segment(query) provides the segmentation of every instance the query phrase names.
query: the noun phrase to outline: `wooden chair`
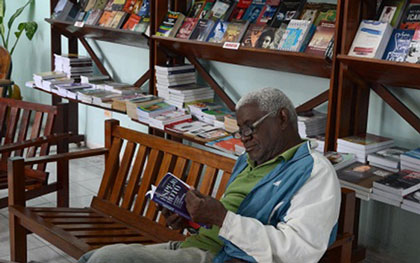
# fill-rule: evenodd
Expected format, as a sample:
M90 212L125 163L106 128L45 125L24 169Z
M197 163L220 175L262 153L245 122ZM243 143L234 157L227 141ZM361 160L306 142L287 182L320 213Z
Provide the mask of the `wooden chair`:
M168 228L156 208L145 196L151 185L157 183L167 172L171 172L205 194L210 194L216 198L221 198L234 165L234 160L226 157L154 136L134 131L118 126L118 122L110 119L106 124L105 149L97 149L96 152L72 153L25 159L17 157L9 159L9 180L10 198L9 203L11 259L22 263L26 262L26 234L31 232L40 236L71 256L77 259L86 252L96 248L115 243L137 243L150 244L164 242L171 240L182 240L186 237L181 233ZM92 200L90 207L86 208L58 208L26 207L23 195L24 190L22 184L23 165L66 160L103 153L107 155L105 169L98 193ZM339 242L346 243L338 239L336 247L340 246ZM351 237L345 235L351 245ZM340 259L334 262L348 262ZM218 188L214 187L218 181Z
M56 143L61 139L68 138L67 134L52 135L52 127L58 120L58 116L64 117L66 113L66 105L62 104L57 107L22 101L12 99L0 98L0 152L1 156L0 161L0 189L5 189L8 187L7 180L7 159L12 156L25 156L28 158L48 155L52 143ZM48 174L45 170L46 166L44 163L36 166L27 165L24 169L25 173L25 186L28 191L25 198L29 199L58 190L57 183L47 185ZM60 190L60 204L64 205L68 203L68 195ZM6 197L0 199L0 208L6 207L8 202ZM62 142L59 146L59 151L63 152L68 149ZM62 126L60 129L64 131L66 127ZM31 119L34 120L31 126Z

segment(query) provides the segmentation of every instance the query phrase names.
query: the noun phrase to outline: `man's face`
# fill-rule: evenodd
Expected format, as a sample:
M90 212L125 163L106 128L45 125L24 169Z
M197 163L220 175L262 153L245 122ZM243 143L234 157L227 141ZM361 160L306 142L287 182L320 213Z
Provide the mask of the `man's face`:
M281 134L280 121L276 113L268 117L259 124L252 135L248 136L241 136L241 140L251 160L255 161L258 165L273 158L274 153L278 153L278 151L282 145L282 138ZM255 103L251 103L243 106L236 112L238 125L241 131L247 126L251 126L256 121L268 113L261 111Z

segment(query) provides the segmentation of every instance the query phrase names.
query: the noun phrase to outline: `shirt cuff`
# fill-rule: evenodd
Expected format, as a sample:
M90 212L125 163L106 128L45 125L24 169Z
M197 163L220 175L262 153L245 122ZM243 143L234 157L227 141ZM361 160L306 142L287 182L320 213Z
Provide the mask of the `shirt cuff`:
M222 226L219 231L219 236L224 237L222 238L228 239L230 230L233 229L235 217L237 216L236 214L230 211L227 211L227 213L223 222Z

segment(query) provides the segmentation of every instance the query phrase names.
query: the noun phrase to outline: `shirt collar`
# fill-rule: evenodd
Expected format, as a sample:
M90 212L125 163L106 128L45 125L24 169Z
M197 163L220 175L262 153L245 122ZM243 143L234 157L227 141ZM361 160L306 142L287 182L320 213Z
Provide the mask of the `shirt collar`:
M289 161L294 155L300 146L301 146L306 143L307 140L303 140L303 142L292 147L285 151L279 155L259 165L256 165L255 162L250 159L248 155L247 158L247 162L250 168L251 167L253 169L259 167L271 164L278 162L281 162L282 160L287 161Z

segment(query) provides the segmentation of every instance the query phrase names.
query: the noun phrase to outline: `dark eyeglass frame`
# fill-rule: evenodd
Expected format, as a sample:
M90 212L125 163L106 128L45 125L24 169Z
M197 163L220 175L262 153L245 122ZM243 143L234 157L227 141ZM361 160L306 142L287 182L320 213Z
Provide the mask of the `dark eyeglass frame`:
M250 125L248 126L244 126L244 128L240 129L234 133L234 138L239 139L243 137L248 137L252 135L256 132L256 128L267 118L271 115L275 114L278 112L276 111L271 111L263 116L259 119L254 122Z

